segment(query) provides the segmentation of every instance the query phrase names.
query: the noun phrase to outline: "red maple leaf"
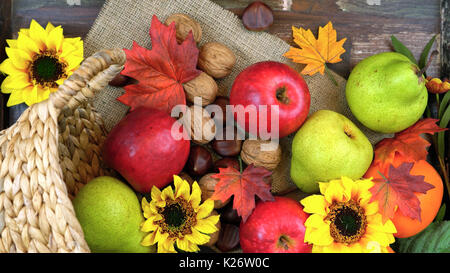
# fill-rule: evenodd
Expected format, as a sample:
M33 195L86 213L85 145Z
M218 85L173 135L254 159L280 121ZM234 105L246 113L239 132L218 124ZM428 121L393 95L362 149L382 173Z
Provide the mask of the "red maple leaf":
M434 186L424 181L425 176L419 176L411 175L410 172L415 163L403 163L397 169L391 164L389 168L389 175L379 173L384 178L380 179L373 179L374 185L370 190L372 194L371 202L378 201L379 207L379 211L383 216L383 220L392 219L397 209L401 211L403 215L421 221L421 212L420 201L414 193L421 193L426 194L427 191L433 189Z
M401 132L396 134L394 138L386 138L376 145L374 163L377 164L392 164L396 154L400 155L407 161L412 162L422 160L426 160L428 152L427 148L431 145L428 141L421 137L421 134L432 134L447 130L447 129L441 128L435 123L440 120L428 118L419 121L414 125L407 129Z
M214 193L211 198L214 200L219 200L223 202L234 196L233 203L233 207L242 218L245 223L255 207L255 196L257 196L263 201L274 201L274 198L270 191L271 187L265 180L271 176L271 172L264 168L249 165L242 174L239 171L232 167L224 168L226 169L220 168L218 174L212 176L213 178L221 180L216 184Z
M121 74L133 78L139 82L133 85L129 85L125 87L125 94L118 98L119 101L131 107L131 111L140 106L145 106L155 108L170 113L173 107L177 105L186 105L186 99L182 84L187 82L193 79L199 75L200 71L196 69L199 52L191 32L182 44L178 44L176 40L176 32L174 22L170 26L166 26L159 21L156 16L153 16L150 32L152 47L151 51L133 42L132 50L124 49L127 58L124 69Z

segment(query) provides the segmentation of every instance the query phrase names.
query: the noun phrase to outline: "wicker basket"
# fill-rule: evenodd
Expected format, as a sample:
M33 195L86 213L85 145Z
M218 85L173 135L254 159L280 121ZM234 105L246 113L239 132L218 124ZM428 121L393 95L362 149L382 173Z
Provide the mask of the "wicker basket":
M71 200L83 185L95 177L110 174L101 165L100 149L106 134L101 118L94 110L89 99L98 91L104 88L123 68L126 57L121 49L101 51L86 59L77 71L59 87L58 92L53 93L48 100L32 106L25 111L14 125L0 133L0 190L0 252L90 252L81 227L75 215Z

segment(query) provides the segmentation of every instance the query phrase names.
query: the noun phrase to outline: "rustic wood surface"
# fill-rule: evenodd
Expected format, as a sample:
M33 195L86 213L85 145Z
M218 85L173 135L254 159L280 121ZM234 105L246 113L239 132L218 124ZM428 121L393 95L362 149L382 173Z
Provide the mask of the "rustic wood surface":
M309 28L316 34L319 26L324 26L328 21L332 21L337 31L339 39L346 37L347 41L344 46L346 50L341 63L329 66L343 77L348 77L352 68L361 60L375 53L392 50L390 43L390 36L394 35L412 50L413 54L418 57L428 40L435 34L441 34L441 24L448 27L448 7L446 13L442 15L441 2L448 5L448 0L337 0L266 0L265 2L274 9L275 21L273 25L268 31L293 45L292 36L292 26ZM62 25L66 36L71 37L79 36L84 37L88 32L105 0L2 0L0 6L2 10L0 15L1 43L1 52L3 52L5 37L16 37L20 28L28 27L32 18L44 25L49 21L56 25ZM240 16L244 8L252 1L246 0L213 0L213 1ZM448 44L438 36L438 45L447 46L444 51L447 55L436 59L430 68L428 74L435 77L441 76L441 63L448 60ZM2 128L13 123L25 107L23 105L11 108L6 111L2 102L2 113L6 112L7 124L0 124ZM448 66L442 65L444 74L442 76L448 76L449 71ZM448 40L449 32L448 28L442 33ZM2 122L6 117L1 115Z

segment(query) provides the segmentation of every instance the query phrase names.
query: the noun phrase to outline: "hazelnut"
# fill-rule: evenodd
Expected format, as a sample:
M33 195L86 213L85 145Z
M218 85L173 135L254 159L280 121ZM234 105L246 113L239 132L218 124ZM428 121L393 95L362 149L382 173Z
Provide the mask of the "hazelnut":
M216 225L217 229L217 231L212 234L210 234L210 238L209 242L204 245L207 246L211 247L215 245L219 239L220 232L221 228L221 223L219 220ZM217 211L213 210L210 215L212 216L217 215L219 215Z
M220 43L214 42L210 42L203 45L200 49L199 57L198 62L198 66L201 70L205 72L211 76L218 79L228 76L231 72L236 62L236 57L234 53L226 46Z
M246 140L242 146L241 157L244 162L248 165L252 164L258 167L263 167L271 171L275 170L281 161L282 155L281 147L277 144L270 141L254 140ZM264 144L267 146L268 150L264 150L260 147Z
M212 176L217 174L211 173L204 176L200 179L198 183L202 192L201 198L203 202L204 201L212 197L215 191L215 187L219 180L212 177ZM227 202L222 202L219 200L214 200L214 209L218 209L222 208L230 202L230 199L229 199L225 201Z
M206 144L210 142L214 139L216 131L215 123L208 112L203 108L194 104L193 106L189 107L186 112L180 120L190 134L191 139L193 143L200 144Z
M202 30L200 24L196 21L187 15L185 14L176 13L178 14L173 14L167 18L167 19L164 24L169 25L173 22L175 22L176 34L176 38L178 43L182 43L187 37L190 31L192 31L194 40L198 43L201 39L202 35Z
M202 101L201 102L201 106L206 106L214 102L217 96L218 92L218 86L216 82L212 77L202 71L199 76L183 85L184 89L186 93L187 100L195 104L194 97L201 97Z

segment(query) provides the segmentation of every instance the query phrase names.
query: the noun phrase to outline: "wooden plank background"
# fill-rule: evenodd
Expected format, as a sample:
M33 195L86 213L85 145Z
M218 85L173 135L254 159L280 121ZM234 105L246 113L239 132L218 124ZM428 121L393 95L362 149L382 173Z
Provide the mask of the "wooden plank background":
M316 35L319 26L324 26L328 21L332 21L340 39L346 37L347 41L344 46L346 50L341 63L329 66L343 77L348 77L353 67L364 58L383 51L391 51L390 36L394 35L413 51L414 56L419 57L424 46L433 35L441 33L441 25L448 27L448 8L446 15L441 15L441 5L448 5L448 0L337 0L269 0L264 1L274 9L275 19L274 24L268 31L293 45L291 26L310 28ZM5 37L16 37L20 28L28 27L32 18L44 25L49 21L56 25L62 25L67 37L85 36L89 30L105 0L2 0L0 5L1 9L0 27L2 34L1 52L3 52ZM441 67L445 67L443 76L448 76L449 71L448 66L441 65L444 61L448 62L448 43L441 42L442 35L438 35L438 45L446 46L446 53L434 61L427 74L436 77L441 76ZM246 0L213 0L213 1L240 16L244 8L252 1ZM3 127L12 124L25 107L21 105L8 110L9 117ZM449 32L448 28L443 33L448 42Z

